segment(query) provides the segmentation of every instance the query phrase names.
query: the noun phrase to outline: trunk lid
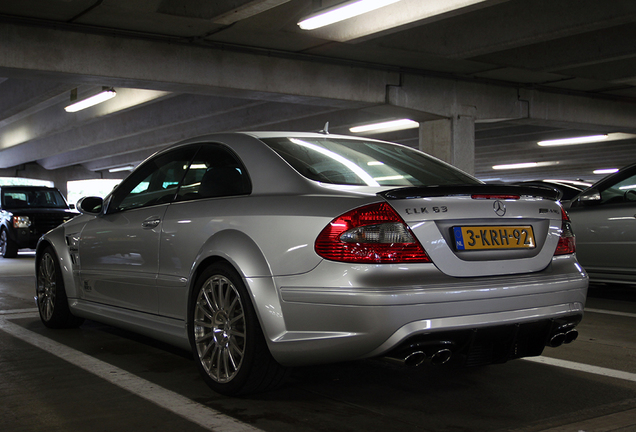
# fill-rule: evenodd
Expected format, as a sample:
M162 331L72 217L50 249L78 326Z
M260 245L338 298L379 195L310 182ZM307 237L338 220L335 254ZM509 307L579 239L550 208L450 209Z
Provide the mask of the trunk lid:
M527 273L543 270L550 264L562 232L562 212L555 190L529 187L486 185L467 185L393 189L379 194L393 207L409 226L435 265L445 274L457 277L469 277Z

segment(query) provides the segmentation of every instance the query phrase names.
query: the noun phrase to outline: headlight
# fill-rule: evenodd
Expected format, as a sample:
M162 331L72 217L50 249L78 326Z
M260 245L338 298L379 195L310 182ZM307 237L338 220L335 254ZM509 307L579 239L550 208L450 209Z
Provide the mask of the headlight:
M13 224L14 228L28 228L31 224L29 217L25 216L13 216Z

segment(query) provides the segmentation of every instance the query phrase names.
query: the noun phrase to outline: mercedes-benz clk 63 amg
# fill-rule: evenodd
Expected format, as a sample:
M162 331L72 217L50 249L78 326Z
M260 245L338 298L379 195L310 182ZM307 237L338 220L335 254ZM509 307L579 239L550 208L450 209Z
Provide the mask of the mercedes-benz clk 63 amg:
M406 146L368 139L313 133L253 132L210 135L189 140L155 154L141 164L105 198L87 197L78 202L79 216L43 236L36 249L37 302L43 323L49 327L79 326L85 318L131 330L191 350L205 381L217 392L230 395L267 390L280 383L290 366L384 357L400 358L409 365L424 362L481 365L541 354L545 346L574 341L586 298L587 276L576 260L574 239L569 220L552 191L538 188L488 185L447 164Z

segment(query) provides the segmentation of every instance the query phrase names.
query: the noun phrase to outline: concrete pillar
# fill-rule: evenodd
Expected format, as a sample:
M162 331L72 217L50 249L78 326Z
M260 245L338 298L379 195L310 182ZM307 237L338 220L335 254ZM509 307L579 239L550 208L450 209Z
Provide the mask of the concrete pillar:
M468 115L457 115L450 118L421 122L419 130L419 149L471 174L475 174L475 166L474 162L475 154L475 117Z

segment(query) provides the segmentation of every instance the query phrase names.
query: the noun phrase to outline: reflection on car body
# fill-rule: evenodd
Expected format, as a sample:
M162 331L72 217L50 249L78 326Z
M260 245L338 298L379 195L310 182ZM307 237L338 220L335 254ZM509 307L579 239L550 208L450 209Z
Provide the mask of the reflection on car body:
M267 390L281 382L290 366L389 356L414 365L426 360L474 366L541 354L546 344L554 346L575 340L586 297L587 277L576 261L572 230L554 192L532 188L487 185L445 163L407 147L375 140L323 134L248 132L198 137L163 151L145 161L106 198L86 197L77 204L84 214L43 237L37 248L37 301L43 323L50 327L78 326L85 317L122 327L192 350L202 376L213 389L225 395ZM477 247L470 249L457 247L457 230L496 229L509 242L503 247ZM513 242L516 232L532 233L532 245Z
M598 282L625 283L636 284L636 203L636 164L626 167L594 184L591 188L583 192L574 199L568 211L575 227L577 235L577 255L580 262L589 273L591 279Z

